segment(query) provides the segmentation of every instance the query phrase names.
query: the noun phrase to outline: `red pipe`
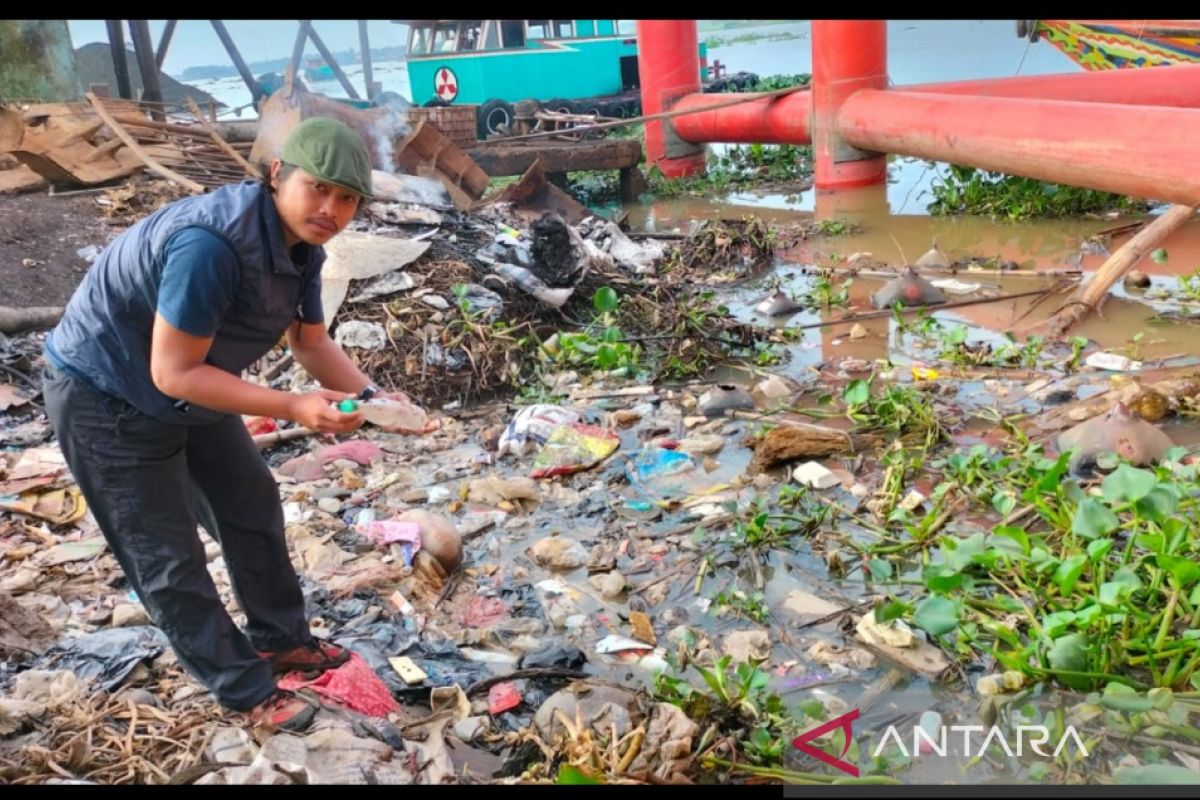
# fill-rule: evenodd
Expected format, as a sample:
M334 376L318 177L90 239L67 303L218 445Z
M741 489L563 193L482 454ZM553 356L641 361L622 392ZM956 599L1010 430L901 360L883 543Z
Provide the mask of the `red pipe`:
M881 155L859 160L846 160L841 136L835 126L838 110L846 99L863 89L884 89L887 84L886 22L882 20L813 20L811 24L812 36L812 52L813 118L811 127L815 162L815 185L818 190L847 188L883 183L886 179L886 158Z
M1034 98L1176 107L1200 107L1200 65L1179 65L1163 68L1124 69L1023 77L934 83L895 87L901 91L966 95Z
M700 92L700 69L696 20L637 20L638 63L643 114L648 115L667 110L681 97ZM705 167L704 149L682 140L664 126L663 120L645 123L645 143L647 163L660 169L664 176L671 178L692 175Z
M1200 158L1195 131L1200 130L1200 110L1157 107L1140 107L1136 113L1119 104L1039 99L970 96L863 89L843 102L836 121L838 130L850 145L866 150L905 155L1030 177L1036 179L1181 204L1200 204Z
M1200 107L1200 65L1171 66L1171 73L1161 68L1111 70L1051 75L920 84L896 87L896 91L981 96L1050 99L1188 108ZM811 92L803 91L774 101L755 102L674 119L673 124L680 137L693 142L801 144L811 142ZM675 109L701 109L728 101L728 96L699 93L680 100Z
M733 143L794 144L809 142L812 110L812 93L807 89L777 98L760 100L710 111L702 110L713 105L730 102L731 98L729 94L693 94L676 103L675 110L696 109L698 113L673 118L672 123L679 136L690 142L716 142Z

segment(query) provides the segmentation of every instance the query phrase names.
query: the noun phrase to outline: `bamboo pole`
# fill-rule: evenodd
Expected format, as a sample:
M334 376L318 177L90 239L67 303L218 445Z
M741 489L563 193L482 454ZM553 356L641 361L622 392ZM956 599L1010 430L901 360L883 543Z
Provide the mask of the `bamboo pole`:
M1143 256L1156 247L1174 231L1190 219L1200 205L1190 206L1175 204L1114 252L1098 270L1091 281L1080 287L1052 317L1029 328L1027 335L1040 335L1052 338L1061 338L1068 329L1083 319L1102 302L1112 285L1123 277Z

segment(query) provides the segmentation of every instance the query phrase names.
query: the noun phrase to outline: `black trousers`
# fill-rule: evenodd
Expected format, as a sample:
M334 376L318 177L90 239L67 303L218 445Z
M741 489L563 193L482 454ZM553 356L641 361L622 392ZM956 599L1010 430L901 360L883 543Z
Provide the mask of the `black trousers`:
M300 585L286 548L282 510L276 484L240 418L233 414L212 425L171 425L142 413L123 400L106 395L50 365L45 369L43 388L48 413L68 465L108 543L154 623L167 635L182 665L227 708L244 711L266 698L276 687L268 662L257 652L287 650L311 641ZM197 521L220 543L237 601L248 618L245 635L229 617L209 573Z

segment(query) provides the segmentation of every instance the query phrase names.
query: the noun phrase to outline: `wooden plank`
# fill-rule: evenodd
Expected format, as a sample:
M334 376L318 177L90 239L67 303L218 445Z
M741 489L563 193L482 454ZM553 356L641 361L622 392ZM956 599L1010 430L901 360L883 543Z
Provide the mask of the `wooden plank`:
M189 109L197 119L200 126L206 130L212 139L221 150L230 156L246 173L250 178L257 178L261 176L251 164L213 130L207 124L200 109L190 96L185 99Z
M535 145L495 145L484 148L474 148L468 152L478 165L490 176L522 175L536 161L540 160L546 173L618 169L636 166L641 160L643 150L638 140L616 140L592 142L546 143Z
M87 92L85 96L95 110L117 136L121 138L134 154L138 156L148 168L188 189L197 194L204 192L204 187L198 183L183 176L163 165L148 155L137 140L114 118L110 115L103 105L102 101L91 92Z

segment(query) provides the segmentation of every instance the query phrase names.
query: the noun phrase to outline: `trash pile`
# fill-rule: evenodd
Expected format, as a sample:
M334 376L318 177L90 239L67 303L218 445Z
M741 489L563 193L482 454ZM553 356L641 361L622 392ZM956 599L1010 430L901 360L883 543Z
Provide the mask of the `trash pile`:
M467 210L444 180L377 172L378 198L327 247L321 297L333 336L380 384L407 392L442 423L428 436L387 434L374 424L335 442L272 419L245 420L278 483L289 546L314 634L353 651L348 663L319 675L287 674L281 682L321 706L309 731L255 737L244 716L222 711L182 669L121 573L61 458L40 404L41 333L0 338L0 783L313 784L816 782L900 782L930 767L874 742L887 725L1006 725L1044 719L1075 724L1090 743L1088 757L983 766L991 777L1128 781L1200 767L1186 732L1195 728L1200 667L1195 651L1200 548L1192 525L1200 468L1175 441L1200 392L1195 366L1163 371L1111 352L1031 353L1024 368L962 361L964 341L946 336L917 360L893 364L829 355L807 371L712 374L709 369L782 339L778 331L736 321L703 284L754 278L789 241L819 233L819 225L778 232L753 219L705 224L675 247L630 237L617 226L565 201L532 170L515 185ZM858 780L831 773L792 740L854 708ZM280 350L247 377L286 391L313 388L312 378ZM234 620L243 623L219 545L201 532L211 575ZM922 262L875 303L929 305ZM980 761L955 752L953 778ZM816 742L836 757L840 742Z

